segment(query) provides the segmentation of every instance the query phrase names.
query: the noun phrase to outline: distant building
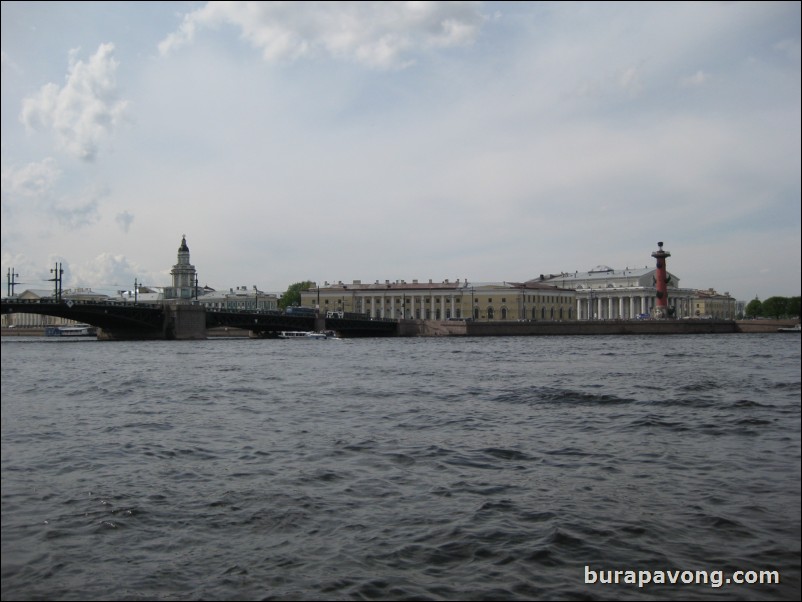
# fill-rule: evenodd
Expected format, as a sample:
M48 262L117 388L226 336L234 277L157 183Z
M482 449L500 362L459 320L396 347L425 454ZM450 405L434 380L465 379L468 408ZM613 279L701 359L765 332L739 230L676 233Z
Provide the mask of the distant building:
M321 287L315 286L301 293L301 306L318 308L321 313L342 312L367 314L372 318L444 320L452 319L503 320L575 320L575 292L552 285L533 281L522 283L503 282L497 283L471 283L463 281L426 282L397 280L364 284L358 279L349 284L325 282Z
M705 290L696 290L692 300L693 307L691 317L721 319L736 319L738 317L738 302L726 292L722 294L717 293L713 288Z
M656 304L655 268L628 268L617 270L605 265L600 265L586 272L580 272L540 275L540 282L576 290L576 312L579 320L600 319L632 319L642 316L653 316ZM712 317L723 319L736 319L736 300L727 293L720 295L711 289L705 291L679 288L680 279L673 273L667 272L668 307L674 318Z
M163 302L164 298L164 288L160 287L152 287L141 285L137 285L135 290L118 291L120 299L126 303L133 303L158 304Z
M172 279L172 286L164 288L164 300L177 299L189 300L195 296L195 289L197 285L196 271L194 266L190 262L190 253L184 234L177 255L177 262L173 267L171 271Z
M204 306L208 310L251 311L270 311L277 310L278 304L277 295L259 291L255 285L250 290L245 286L233 288L226 292L219 292L210 289L198 296L197 303Z

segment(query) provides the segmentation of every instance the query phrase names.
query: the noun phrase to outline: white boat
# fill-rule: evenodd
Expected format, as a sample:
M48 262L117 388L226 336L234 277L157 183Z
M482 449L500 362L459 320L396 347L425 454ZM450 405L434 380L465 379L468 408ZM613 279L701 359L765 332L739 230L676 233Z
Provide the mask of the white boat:
M791 327L782 327L778 328L778 332L789 332L793 333L795 332L797 333L802 332L802 326L798 323Z
M323 339L333 338L333 333L312 331L280 331L277 338L288 339L318 339L325 340Z
M72 326L59 326L47 327L45 330L45 336L76 337L92 337L97 336L97 328L88 324L76 324Z

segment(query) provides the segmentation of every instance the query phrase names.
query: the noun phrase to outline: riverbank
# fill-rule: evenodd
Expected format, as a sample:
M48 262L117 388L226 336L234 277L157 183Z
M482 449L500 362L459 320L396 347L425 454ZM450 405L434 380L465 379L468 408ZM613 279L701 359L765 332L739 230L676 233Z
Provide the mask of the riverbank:
M791 327L800 322L796 319L777 320L645 320L639 321L621 320L556 322L503 322L411 320L400 321L398 335L404 337L478 336L549 336L572 335L638 335L758 333L778 333L778 329ZM249 337L249 331L235 328L216 328L207 330L207 338L234 337ZM0 328L1 336L44 336L44 327L22 328Z

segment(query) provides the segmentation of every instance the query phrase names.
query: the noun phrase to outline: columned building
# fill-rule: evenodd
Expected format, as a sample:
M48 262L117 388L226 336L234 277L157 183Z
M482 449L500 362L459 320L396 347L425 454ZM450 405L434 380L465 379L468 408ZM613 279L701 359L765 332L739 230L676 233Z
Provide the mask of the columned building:
M507 282L495 283L470 283L466 280L421 283L417 279L410 282L402 280L366 283L356 280L350 284L325 282L321 287L314 286L301 294L301 306L319 309L321 315L336 312L367 314L370 318L439 320L466 319L491 321L496 320L576 320L575 291L535 281L520 283Z
M196 284L196 271L194 266L190 264L190 253L184 234L177 256L178 261L171 270L172 280L172 286L164 288L164 299L190 299L194 296Z
M542 282L572 289L576 291L576 312L578 320L638 319L654 317L657 304L656 269L647 267L616 270L605 265L600 265L586 272L551 274L539 277ZM668 308L672 318L703 318L736 319L736 301L727 293L719 294L711 289L704 291L680 288L678 276L666 272Z
M261 291L254 285L250 290L245 286L231 288L227 291L216 291L209 289L197 299L197 303L211 310L246 311L277 311L277 295Z

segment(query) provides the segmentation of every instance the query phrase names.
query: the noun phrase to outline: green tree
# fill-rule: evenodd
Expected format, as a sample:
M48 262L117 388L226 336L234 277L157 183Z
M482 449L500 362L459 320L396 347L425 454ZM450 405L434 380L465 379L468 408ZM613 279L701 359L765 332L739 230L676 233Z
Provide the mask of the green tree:
M754 318L762 315L762 303L757 297L749 302L745 308L745 316L748 318Z
M799 317L802 313L802 297L798 296L788 298L787 306L787 310L789 317Z
M279 309L285 309L290 306L296 305L300 305L301 301L301 292L309 290L315 284L310 281L302 281L290 285L285 293L281 297L278 302Z
M786 297L774 296L765 300L762 305L762 316L778 319L784 317L787 313L787 301Z

